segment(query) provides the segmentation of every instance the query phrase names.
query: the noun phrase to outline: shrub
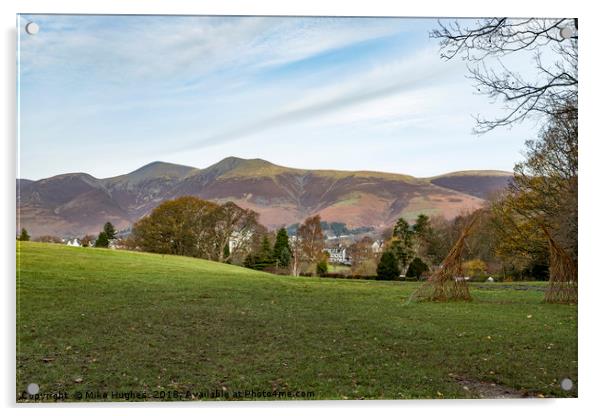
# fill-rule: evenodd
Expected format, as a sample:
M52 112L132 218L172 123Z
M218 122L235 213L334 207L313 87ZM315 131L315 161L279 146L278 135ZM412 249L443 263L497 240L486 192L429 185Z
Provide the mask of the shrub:
M328 270L328 265L326 260L320 260L316 265L316 274L321 277L323 277L327 274Z
M335 278L345 279L349 278L349 276L341 273L326 273L322 275L322 277Z
M393 280L399 278L400 272L397 259L393 253L389 251L385 251L382 255L377 267L377 280Z
M464 269L466 275L471 277L473 280L478 279L486 275L487 270L487 266L483 260L477 259L472 259L474 260L467 261L462 264L462 268Z
M30 237L26 229L22 227L20 235L18 236L18 240L23 241L29 241L30 239Z
M410 264L407 271L406 276L406 280L418 280L424 274L428 272L429 268L427 264L418 257L415 257Z
M269 271L268 269L273 268L274 264L272 260L263 256L259 254L255 254L251 253L245 257L243 264L244 267L256 270L265 271Z
M377 264L375 259L370 258L353 265L352 270L352 274L357 275L373 276L376 274Z
M62 241L60 237L49 235L42 235L44 236L37 237L34 241L38 242L51 243L62 243Z

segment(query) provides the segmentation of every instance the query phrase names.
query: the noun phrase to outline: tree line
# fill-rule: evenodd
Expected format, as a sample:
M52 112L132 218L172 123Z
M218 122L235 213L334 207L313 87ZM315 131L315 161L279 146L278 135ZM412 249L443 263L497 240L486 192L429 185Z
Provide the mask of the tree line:
M186 196L164 202L133 225L131 235L123 242L126 248L164 254L183 255L239 265L258 270L297 275L304 273L322 275L327 272L327 255L324 251L324 236L319 215L307 218L304 223L298 226L294 236L289 236L287 229L283 227L274 232L269 232L258 220L259 215L252 210L242 208L232 202L219 204L191 196Z
M117 238L117 232L114 226L111 222L106 222L97 237L91 234L87 234L78 239L82 247L109 247L111 241L115 241ZM35 237L33 241L37 242L52 243L60 244L64 242L64 239L54 235L47 234ZM17 240L22 241L30 241L31 237L26 229L22 228L20 234L17 236Z
M244 258L260 244L261 236L267 231L258 221L258 214L251 210L242 208L231 202L219 204L191 196L185 196L176 199L163 202L150 213L134 224L131 235L126 241L127 247L155 253L182 255L223 262L241 263Z

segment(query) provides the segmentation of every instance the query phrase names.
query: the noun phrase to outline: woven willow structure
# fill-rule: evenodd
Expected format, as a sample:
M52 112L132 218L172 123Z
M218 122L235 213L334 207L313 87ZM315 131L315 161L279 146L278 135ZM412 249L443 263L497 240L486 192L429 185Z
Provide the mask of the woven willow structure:
M548 287L545 294L545 302L552 303L562 303L566 304L577 303L578 295L578 279L577 266L569 254L556 243L550 234L547 229L543 228L548 240L550 253L550 261L549 272L550 274Z
M462 255L465 245L465 241L468 236L479 215L474 215L444 260L440 269L433 274L414 294L410 299L437 301L470 301L471 298L467 281L463 278L462 261Z

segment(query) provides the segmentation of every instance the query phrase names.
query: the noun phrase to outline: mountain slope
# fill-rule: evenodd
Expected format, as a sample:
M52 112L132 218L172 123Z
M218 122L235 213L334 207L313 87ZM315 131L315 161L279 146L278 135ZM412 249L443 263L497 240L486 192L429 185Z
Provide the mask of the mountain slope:
M303 221L309 215L320 214L324 220L344 222L350 227L368 226L378 228L389 226L401 215L411 221L420 213L451 218L466 210L473 210L483 205L483 196L507 183L509 174L499 172L477 171L466 174L457 173L424 179L392 173L360 171L310 170L282 167L260 159L243 159L230 157L204 169L159 162L154 162L130 173L111 178L99 179L80 173L60 175L34 182L20 180L21 199L19 209L22 224L32 235L51 234L63 236L75 236L98 231L106 221L111 221L119 228L125 228L150 211L162 201L185 195L192 195L219 202L232 201L241 206L258 212L262 223L270 228Z
M501 171L461 171L446 174L428 179L433 184L481 198L486 198L497 191L506 187L510 182L512 178L512 173Z

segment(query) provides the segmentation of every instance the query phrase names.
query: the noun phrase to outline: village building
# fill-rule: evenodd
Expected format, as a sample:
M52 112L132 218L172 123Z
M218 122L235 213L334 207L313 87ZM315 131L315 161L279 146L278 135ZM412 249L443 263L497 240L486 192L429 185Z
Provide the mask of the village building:
M125 247L120 239L110 239L109 242L108 248L113 249L124 249Z
M332 248L325 248L324 251L329 254L329 263L335 263L349 265L351 264L351 258L349 255L346 247L340 245Z
M69 246L78 247L82 247L82 245L79 239L77 238L73 238L75 239L68 239L66 245Z
M374 254L378 254L382 253L384 246L384 241L382 240L375 240L371 247Z
M248 242L249 242L253 235L253 232L249 231L242 233L235 230L231 235L228 240L228 248L230 253L232 253Z

